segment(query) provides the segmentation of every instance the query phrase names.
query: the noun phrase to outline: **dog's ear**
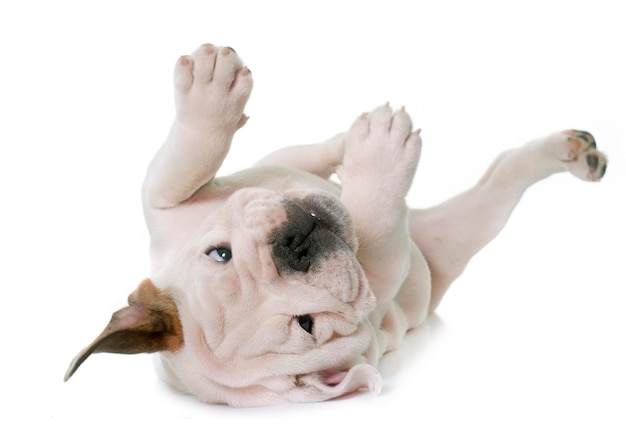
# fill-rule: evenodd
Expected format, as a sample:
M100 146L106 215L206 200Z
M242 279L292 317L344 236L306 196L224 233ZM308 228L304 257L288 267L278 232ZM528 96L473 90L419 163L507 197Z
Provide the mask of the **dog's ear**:
M166 350L178 351L184 344L182 329L176 305L172 299L155 287L151 280L146 279L139 286L128 298L129 306L121 309L114 313L109 323L102 333L88 346L77 355L70 365L65 376L65 382L69 379L83 362L93 353L105 352L129 354L148 353Z

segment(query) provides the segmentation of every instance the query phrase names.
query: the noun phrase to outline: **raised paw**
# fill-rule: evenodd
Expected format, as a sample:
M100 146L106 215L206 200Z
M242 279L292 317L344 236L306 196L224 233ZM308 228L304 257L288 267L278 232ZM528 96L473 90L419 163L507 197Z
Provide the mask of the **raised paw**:
M226 47L219 47L209 44L205 44L197 49L192 55L180 57L176 65L174 74L175 94L178 121L194 129L224 129L233 133L244 124L247 119L243 112L251 91L253 82L250 72L233 49Z
M605 155L597 150L595 138L589 133L585 131L573 130L568 130L561 133L564 137L565 143L565 151L566 155L562 160L568 170L576 176L584 180L591 181L600 181L606 172L608 161Z
M409 189L413 179L421 151L421 141L419 129L413 133L411 120L404 108L394 112L388 104L375 109L370 113L365 113L355 120L348 134L341 178L344 184L354 181L358 181L366 186L373 186L385 192L387 196L404 198Z

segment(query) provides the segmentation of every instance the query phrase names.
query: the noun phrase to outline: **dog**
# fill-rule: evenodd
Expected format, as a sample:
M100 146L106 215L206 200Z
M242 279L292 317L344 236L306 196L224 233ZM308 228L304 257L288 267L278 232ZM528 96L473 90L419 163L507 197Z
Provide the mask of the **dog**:
M177 61L174 74L176 117L168 137L148 168L142 191L145 218L151 237L151 273L128 298L128 306L115 312L102 334L76 356L65 375L66 381L92 353L154 353L158 376L180 391L192 393L203 402L243 406L322 401L364 389L378 394L383 384L376 366L382 355L396 348L407 331L418 328L437 307L448 287L463 271L470 259L500 232L528 186L564 170L586 181L599 181L606 171L607 159L589 132L566 129L501 153L474 187L435 207L421 210L409 209L405 200L419 161L422 141L406 110L383 105L357 117L349 130L318 144L288 147L272 153L251 168L229 176L215 177L228 152L235 132L248 121L244 109L254 83L250 72L234 49L207 44Z

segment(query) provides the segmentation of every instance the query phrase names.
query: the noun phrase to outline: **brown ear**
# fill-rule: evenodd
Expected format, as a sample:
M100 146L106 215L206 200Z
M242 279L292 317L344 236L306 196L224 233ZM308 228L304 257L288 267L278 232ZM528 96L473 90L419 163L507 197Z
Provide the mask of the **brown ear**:
M166 350L177 351L184 345L182 329L176 305L173 300L154 286L150 279L146 279L139 286L128 298L129 306L121 309L114 313L109 323L102 333L87 347L76 356L70 365L65 376L65 382L69 379L83 362L93 353L105 352L129 354L148 353Z

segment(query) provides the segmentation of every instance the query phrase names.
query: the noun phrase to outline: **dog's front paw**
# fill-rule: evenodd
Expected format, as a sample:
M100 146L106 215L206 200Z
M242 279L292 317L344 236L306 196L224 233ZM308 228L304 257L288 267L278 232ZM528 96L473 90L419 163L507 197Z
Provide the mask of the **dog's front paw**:
M562 160L568 170L576 176L584 180L597 182L601 180L607 170L608 161L605 155L596 149L596 142L593 136L586 131L568 130L556 135L560 138L561 147L565 155Z
M361 116L354 122L347 136L346 149L340 176L343 184L357 184L380 192L384 197L403 199L410 187L415 173L421 150L420 130L413 132L411 120L404 108L394 112L391 107L387 104Z
M234 132L246 122L247 118L243 113L245 105L249 97L253 83L250 70L246 67L233 49L225 47L221 48L210 44L205 44L196 50L192 55L181 57L176 64L174 78L177 115L177 121L190 129L207 130L225 130Z

